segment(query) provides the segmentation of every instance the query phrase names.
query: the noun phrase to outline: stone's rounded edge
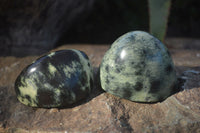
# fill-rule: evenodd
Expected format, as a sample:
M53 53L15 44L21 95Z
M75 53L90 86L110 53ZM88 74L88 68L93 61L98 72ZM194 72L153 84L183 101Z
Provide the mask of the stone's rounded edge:
M123 42L129 43L130 41L134 41L136 38L137 36L137 38L141 36L146 36L153 37L151 34L144 31L140 31L138 30L136 31L131 31L124 34L119 37L112 43L111 48L117 46L115 45L119 45L117 44ZM156 38L159 42L161 40L159 40ZM121 46L123 46L122 43Z
M81 79L80 80L80 89L78 93L80 95L75 96L79 99L76 99L74 103L71 104L73 104L77 101L79 101L89 95L89 93L90 93L94 83L93 70L93 68L90 61L88 56L82 51L74 49L70 49L73 51L77 54L80 59L80 63L82 67L82 71L81 74L83 75Z
M94 78L93 71L94 71L91 63L88 56L87 55L87 54L82 51L78 50L72 49L73 50L76 52L77 52L77 53L81 59L80 60L82 63L84 67L83 66L83 70L87 73L88 76L89 74L89 78L87 79L89 84L88 85L90 89L91 92L91 89L94 85L93 86L94 82Z
M22 103L28 106L34 107L51 108L60 108L71 105L84 98L90 93L92 88L94 79L93 74L93 69L88 57L84 52L78 50L72 49L68 49L64 50L61 50L49 53L39 58L29 65L24 68L18 76L15 82L15 90L18 100ZM73 52L79 58L79 62L77 63L72 60L71 64L62 64L62 62L58 62L63 66L57 66L51 62L49 63L44 61L51 61L50 59L56 58L58 53L69 52L69 51ZM72 88L68 87L73 84L67 82L73 81L76 77L75 85L71 86ZM34 65L41 69L32 69ZM75 70L69 70L70 67ZM61 68L62 72L58 72ZM77 69L78 73L74 73ZM65 79L62 79L63 74ZM42 105L41 101L45 102ZM82 94L78 91L81 90ZM43 74L43 70L45 70L44 72ZM67 61L67 56L66 59ZM77 93L77 98L76 96Z
M177 80L173 60L172 62L171 56L168 50L163 43L153 36L146 32L142 31L132 31L134 32L129 32L125 34L120 37L112 44L110 48L105 54L100 65L100 77L101 85L102 89L112 94L135 102L148 103L152 103L159 102L164 100L168 97L173 94L174 90L177 86ZM132 58L127 61L120 60L122 57L125 58L125 56ZM125 52L122 50L128 50L132 52ZM134 63L137 66L134 69ZM145 54L144 58L141 57ZM149 57L146 55L150 55ZM132 65L129 64L132 63Z
M28 69L30 66L31 68L31 65L35 63L35 61L33 62L24 68L18 76L16 80L15 81L15 88L14 86L16 94L18 100L22 103L29 106L36 107L37 107L36 103L34 102L35 101L31 102L27 100L28 99L24 100L25 98L20 90L21 87L23 89L25 83L24 82L25 79L24 78L22 75L24 75ZM35 91L34 93L30 93L31 95L31 96L36 98ZM33 91L35 90L30 90Z

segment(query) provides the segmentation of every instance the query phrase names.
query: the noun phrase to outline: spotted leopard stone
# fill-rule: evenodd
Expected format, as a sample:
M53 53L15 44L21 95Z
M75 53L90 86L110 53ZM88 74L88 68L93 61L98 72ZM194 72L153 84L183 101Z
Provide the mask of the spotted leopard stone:
M71 49L69 50L64 50L53 52L38 59L23 70L16 80L15 85L15 89L17 96L18 100L22 103L29 106L36 107L52 108L53 107L64 107L72 104L87 96L90 92L92 87L93 81L93 74L91 64L86 54L81 51Z
M130 32L124 35L119 38L112 44L110 49L106 53L103 58L102 62L100 66L100 79L102 88L109 93L132 101L141 102L156 102L161 101L165 99L173 93L176 88L177 80L173 62L171 58L170 54L165 46L157 39L148 33L141 31L133 31L135 32Z

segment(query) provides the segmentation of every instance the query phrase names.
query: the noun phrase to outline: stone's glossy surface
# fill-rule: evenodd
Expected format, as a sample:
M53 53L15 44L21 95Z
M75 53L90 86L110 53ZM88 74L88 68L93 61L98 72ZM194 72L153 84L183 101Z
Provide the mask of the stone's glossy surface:
M15 88L18 100L22 103L29 106L36 107L43 107L47 108L56 107L62 107L70 105L87 96L91 89L93 82L93 73L92 69L91 64L86 54L81 51L71 49L69 50L64 50L53 52L38 59L30 65L25 68L21 73L16 80L15 84Z
M133 31L135 32L130 32L124 35L119 38L113 43L111 47L106 53L103 58L100 68L100 75L101 85L104 90L112 94L132 101L141 102L156 102L161 101L165 99L173 93L176 88L177 84L177 80L173 62L169 53L166 47L157 39L151 35L145 32L141 31Z

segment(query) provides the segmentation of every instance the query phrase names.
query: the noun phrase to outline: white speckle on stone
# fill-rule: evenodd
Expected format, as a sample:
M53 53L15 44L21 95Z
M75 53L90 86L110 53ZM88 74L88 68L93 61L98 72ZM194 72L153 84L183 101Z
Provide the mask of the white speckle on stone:
M107 102L105 102L105 104L107 108L107 109L111 111L111 107L109 106Z
M197 53L196 56L199 57L200 57L200 53Z
M188 77L184 76L180 77L183 79L188 79Z
M189 73L200 74L200 72L195 70L188 70L183 73L185 74Z
M30 69L30 73L34 72L36 69L36 67L34 67Z
M51 57L55 55L55 52L53 52L49 54L48 57Z
M51 90L53 87L48 83L44 83L43 85L46 89L47 88Z
M121 59L125 59L123 58L126 56L126 52L127 51L123 50L120 55Z

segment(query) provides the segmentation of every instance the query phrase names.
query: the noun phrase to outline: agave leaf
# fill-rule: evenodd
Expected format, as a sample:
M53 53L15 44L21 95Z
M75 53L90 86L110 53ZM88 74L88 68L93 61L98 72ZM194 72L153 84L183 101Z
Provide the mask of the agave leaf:
M171 0L148 0L149 6L150 22L150 33L154 35L156 37L162 41L164 41L165 36L166 34L168 18L170 10Z

